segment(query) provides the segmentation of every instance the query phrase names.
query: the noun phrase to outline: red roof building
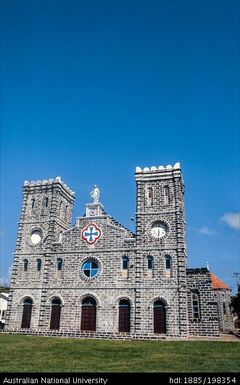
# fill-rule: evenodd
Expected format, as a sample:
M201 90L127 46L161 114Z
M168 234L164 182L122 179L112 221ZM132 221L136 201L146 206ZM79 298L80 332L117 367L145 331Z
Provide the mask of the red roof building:
M211 283L212 289L225 289L230 290L230 287L222 282L221 280L212 273L210 273L211 275Z

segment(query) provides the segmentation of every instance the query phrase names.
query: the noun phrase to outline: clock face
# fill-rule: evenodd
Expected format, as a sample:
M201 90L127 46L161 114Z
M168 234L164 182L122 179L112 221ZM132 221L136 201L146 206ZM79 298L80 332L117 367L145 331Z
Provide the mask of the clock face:
M165 224L160 222L155 222L157 223L154 223L151 229L151 234L154 238L158 239L162 238L166 235L167 231L167 226Z
M35 230L35 232L34 230L31 236L31 240L32 244L37 245L39 242L40 244L41 238L42 240L42 235L40 231L39 230Z

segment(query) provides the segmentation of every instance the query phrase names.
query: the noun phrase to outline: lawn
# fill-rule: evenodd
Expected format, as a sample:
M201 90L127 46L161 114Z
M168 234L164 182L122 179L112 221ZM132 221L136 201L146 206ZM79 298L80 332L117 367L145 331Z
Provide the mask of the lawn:
M0 339L0 372L7 372L186 372L240 372L240 343L236 342L204 341L124 341L68 339L49 337L27 336L1 334Z

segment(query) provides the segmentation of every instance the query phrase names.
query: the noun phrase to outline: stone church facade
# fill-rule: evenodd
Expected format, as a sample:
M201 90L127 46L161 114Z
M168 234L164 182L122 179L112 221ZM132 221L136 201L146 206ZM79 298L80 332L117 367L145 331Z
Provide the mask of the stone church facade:
M176 162L174 166L136 168L136 233L131 232L106 213L100 201L100 193L96 185L91 194L92 203L86 204L86 214L77 218L75 226L71 226L74 193L62 182L60 178L24 183L23 192L23 203L18 232L7 318L6 331L19 333L103 338L136 338L157 339L169 337L187 337L192 335L219 336L219 331L229 330L231 319L229 310L230 290L224 289L224 296L216 296L213 291L211 274L206 268L196 269L187 269L186 235L184 199L184 185L180 164ZM219 301L225 303L225 318L219 322Z

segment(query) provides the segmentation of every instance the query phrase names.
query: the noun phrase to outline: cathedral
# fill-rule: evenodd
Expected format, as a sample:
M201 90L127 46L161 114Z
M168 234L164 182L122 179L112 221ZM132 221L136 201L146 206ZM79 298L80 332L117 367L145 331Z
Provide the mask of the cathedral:
M77 218L72 226L72 211L74 203L74 193L59 177L47 180L25 182L23 188L23 202L18 231L5 330L10 333L21 333L43 335L54 335L87 338L159 339L175 337L206 336L218 337L219 333L231 331L232 321L229 305L231 291L227 286L206 268L187 268L186 229L184 199L184 184L180 164L167 166L137 168L135 173L136 185L136 228L134 233L127 229L106 212L102 204L98 187L95 185L90 195L90 202L86 204L84 215Z

